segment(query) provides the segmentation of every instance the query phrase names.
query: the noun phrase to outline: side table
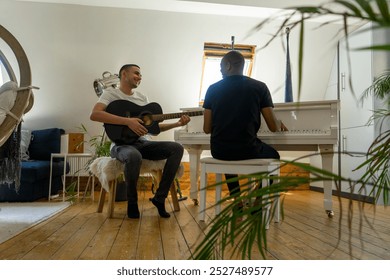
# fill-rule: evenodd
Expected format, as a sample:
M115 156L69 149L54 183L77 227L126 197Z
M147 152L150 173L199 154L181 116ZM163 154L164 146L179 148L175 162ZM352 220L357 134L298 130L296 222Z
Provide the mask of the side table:
M80 171L84 170L85 164L88 159L92 158L92 154L86 153L52 153L50 161L50 173L49 190L48 199L50 202L51 196L52 174L53 159L58 158L62 158L64 161L64 167L62 179L63 189L62 200L65 201L66 186L65 181L66 183L66 166L67 160L71 161L71 174L75 175L77 172L77 194L79 197L80 185ZM91 194L92 200L94 196L94 186L92 186Z

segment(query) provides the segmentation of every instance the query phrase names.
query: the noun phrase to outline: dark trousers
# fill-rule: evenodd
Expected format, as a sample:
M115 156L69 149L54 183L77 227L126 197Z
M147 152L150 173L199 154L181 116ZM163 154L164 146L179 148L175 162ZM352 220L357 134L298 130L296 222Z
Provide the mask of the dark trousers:
M182 146L179 143L166 141L150 141L142 139L131 145L115 145L111 150L111 156L124 163L124 173L127 190L127 198L129 203L137 203L138 199L137 192L137 185L142 159L155 160L161 160L166 159L166 163L163 170L162 177L155 195L155 199L160 202L164 203L181 162L184 150Z
M267 144L263 143L261 143L261 145L260 149L256 152L255 153L252 158L262 158L266 159L267 158L280 159L280 155L279 154L274 148ZM238 180L236 181L227 183L230 195L234 195L240 191L239 185L239 181ZM237 174L225 174L226 181L227 180L234 178L238 176ZM242 158L241 160L250 159L248 158Z

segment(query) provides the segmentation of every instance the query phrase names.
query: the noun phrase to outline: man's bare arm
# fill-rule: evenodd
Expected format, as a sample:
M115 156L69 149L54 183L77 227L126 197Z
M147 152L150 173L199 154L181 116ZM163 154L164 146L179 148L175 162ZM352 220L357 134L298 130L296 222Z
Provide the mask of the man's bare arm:
M288 131L287 127L283 124L281 120L278 120L276 116L272 107L266 107L261 110L261 112L266 123L268 128L273 132L282 131Z
M204 112L203 116L204 116L203 130L206 134L210 134L212 129L212 114L211 110L207 109L205 109Z

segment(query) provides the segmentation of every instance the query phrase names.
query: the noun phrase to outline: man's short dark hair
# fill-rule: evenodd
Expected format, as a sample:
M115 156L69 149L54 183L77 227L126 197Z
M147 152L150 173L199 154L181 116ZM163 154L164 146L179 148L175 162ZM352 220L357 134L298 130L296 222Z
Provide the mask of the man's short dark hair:
M136 67L140 68L138 65L134 64L126 64L122 66L119 71L118 76L119 74L119 79L121 78L122 72L126 70L131 67Z
M234 51L234 50L229 52L222 58L224 59L230 63L231 63L232 66L237 67L243 69L245 64L245 59L243 55L238 51Z

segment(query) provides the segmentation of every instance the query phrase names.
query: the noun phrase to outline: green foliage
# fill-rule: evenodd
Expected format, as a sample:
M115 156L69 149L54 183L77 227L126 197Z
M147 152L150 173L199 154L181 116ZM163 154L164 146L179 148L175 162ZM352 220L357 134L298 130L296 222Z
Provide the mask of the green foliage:
M110 156L110 150L111 142L106 136L104 132L100 135L90 135L88 131L85 126L82 123L79 129L80 131L88 136L89 140L88 141L84 141L84 143L88 143L91 148L93 149L92 153L94 154L93 159L100 157L106 156Z
M271 22L280 21L281 17L284 19L278 29L264 45L263 48L267 47L273 40L279 36L283 35L287 27L290 29L298 28L300 33L299 41L298 70L298 100L301 94L302 74L303 70L304 40L305 33L304 28L305 22L316 19L323 20L321 27L329 24L333 24L341 21L343 26L342 30L347 39L349 32L349 21L353 20L356 25L359 21L362 24L372 22L375 29L386 29L390 27L390 15L387 0L334 0L326 3L322 5L316 6L291 7L292 12L288 13L284 12L268 18L259 23L252 31L257 32ZM361 49L389 51L390 45L372 45Z
M366 155L366 160L360 165L355 170L362 169L366 171L363 175L360 180L363 186L368 184L374 186L369 194L369 195L374 197L377 202L381 196L382 197L385 205L389 203L390 185L390 155L390 130L387 130L379 135L374 141L371 145ZM389 112L384 110L380 111L377 111L376 114L380 114L380 112L384 112L389 118Z
M78 194L76 190L77 185L77 181L73 181L72 183L67 186L65 190L66 192L66 201L68 201L74 203Z
M341 21L343 25L343 31L346 37L348 50L349 23L352 19L356 25L357 21L361 24L371 22L374 30L388 30L390 27L390 17L388 0L336 0L317 6L292 7L292 12L286 15L284 20L277 31L265 45L265 47L278 36L282 35L285 29L299 28L300 36L299 44L298 87L298 99L300 98L301 90L303 66L304 25L305 21L326 17L331 19L324 21L323 26ZM367 161L355 169L364 169L365 173L360 181L366 183L371 180L374 187L374 191L377 200L381 194L386 202L388 202L389 178L389 140L390 134L385 125L380 125L380 130L379 135L372 144L366 155ZM370 121L375 120L382 124L388 123L390 116L390 70L387 69L376 78L371 86L364 91L360 100L363 103L365 98L372 96L383 101L385 108L373 112L373 116ZM390 51L390 45L386 44L384 45L371 45L357 50ZM275 17L268 18L256 26L254 31L258 31L270 22L278 19L279 15ZM301 15L298 19L296 15Z
M87 143L92 150L91 152L93 155L91 159L87 161L85 165L82 169L86 171L89 171L89 166L95 158L106 156L110 156L111 141L106 137L104 133L100 135L90 135L88 131L82 123L78 128L80 132L87 136L89 140L85 140L78 145L81 145ZM76 192L77 181L72 181L66 188L67 201L75 202L77 194L77 190ZM82 170L77 170L74 175L75 175Z
M206 235L196 248L192 259L219 259L234 258L251 259L253 248L257 248L265 259L267 246L266 231L266 220L264 215L257 214L261 208L270 207L270 218L275 210L275 206L272 202L286 192L302 184L308 184L318 181L330 181L334 183L338 192L340 192L340 182L347 182L351 188L351 192L357 188L360 194L366 194L365 190L369 187L373 190L368 194L377 200L382 197L385 204L389 204L390 182L389 176L390 154L390 132L386 127L389 121L390 113L390 71L386 70L383 74L379 75L373 83L363 94L362 101L372 95L384 102L384 108L374 112L370 121L377 121L381 124L379 128L380 132L365 155L366 159L361 165L357 166L355 170L361 169L365 171L364 175L358 180L342 177L327 171L295 162L287 162L310 172L311 176L308 178L288 176L284 177L276 177L269 174L253 174L247 177L257 181L274 179L274 183L267 187L254 189L248 185L241 186L241 191L234 197L225 197L218 204L230 201L220 214L210 221ZM373 23L373 29L388 29L390 25L390 17L388 0L336 0L319 6L310 6L294 7L287 13L268 18L260 23L254 28L253 32L257 32L269 23L284 19L277 30L265 44L263 48L267 47L275 38L284 34L286 29L298 28L300 33L299 40L298 93L299 100L302 81L303 63L304 27L306 21L326 17L321 26L341 21L343 27L342 30L348 43L349 25L349 20L359 21L363 24L369 22ZM360 50L385 51L390 51L390 45L373 45L362 48ZM245 202L247 206L243 211L233 211ZM246 177L240 177L236 180L240 180ZM259 203L251 203L255 200Z
M360 100L363 103L365 99L371 96L375 96L379 99L384 101L384 105L386 105L388 110L390 107L390 71L388 70L379 75L375 78L372 85L364 91L362 96ZM375 117L377 118L380 116L384 118L385 118L389 117L388 113L383 112ZM389 45L389 49L390 51L390 47Z
M340 192L340 186L341 182L347 182L351 187L351 191L356 185L361 186L363 196L365 187L372 186L373 181L362 182L358 180L355 181L316 167L294 161L281 161L281 165L288 164L298 167L311 173L311 177L289 176L277 176L266 173L259 173L237 177L238 181L248 179L248 183L241 185L241 191L233 196L226 196L217 204L224 204L223 210L209 222L207 233L201 242L196 248L192 257L194 259L234 259L238 258L245 259L252 259L252 252L255 247L265 260L266 258L267 242L266 225L273 221L274 214L277 209L276 198L279 198L280 202L281 216L284 217L283 212L283 204L284 194L298 187L303 184L308 184L319 182L329 181L334 183L336 187L336 192ZM261 182L262 180L273 181L271 185L261 188L253 188L253 182ZM235 211L241 204L246 205L242 211ZM351 223L352 217L348 216L348 223ZM206 187L209 188L215 187L215 184ZM264 210L268 208L269 214ZM214 208L214 205L209 208Z

